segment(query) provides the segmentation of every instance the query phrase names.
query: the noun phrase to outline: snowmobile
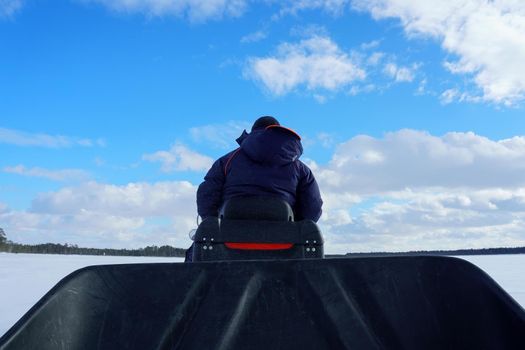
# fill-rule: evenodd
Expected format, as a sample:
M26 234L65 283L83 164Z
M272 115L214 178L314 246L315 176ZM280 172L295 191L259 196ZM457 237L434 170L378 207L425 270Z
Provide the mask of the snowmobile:
M295 221L290 206L276 199L241 197L227 203L218 218L206 218L198 227L194 240L193 263L111 265L86 267L67 276L49 292L0 339L0 349L303 349L525 349L525 311L483 271L466 261L451 257L429 256L365 257L355 258L324 258L322 234L315 223L303 220Z

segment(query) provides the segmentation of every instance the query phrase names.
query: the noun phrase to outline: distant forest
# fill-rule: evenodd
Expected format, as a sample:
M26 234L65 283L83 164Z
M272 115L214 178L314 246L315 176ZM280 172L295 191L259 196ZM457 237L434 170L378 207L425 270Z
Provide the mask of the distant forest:
M186 249L180 248L176 248L168 245L160 246L148 246L144 248L134 249L112 249L90 248L83 248L76 245L48 243L44 244L30 245L11 242L7 238L4 230L0 227L0 252L21 253L56 254L97 255L124 256L144 256L167 257L184 257ZM340 257L344 256L349 257L382 256L407 255L457 255L486 255L509 254L525 254L525 247L514 247L510 248L495 248L473 249L447 250L423 251L397 252L350 253L343 255L327 255L327 257Z
M339 256L353 257L380 256L411 255L444 255L448 256L455 255L453 256L470 255L489 255L512 254L525 254L525 247L502 247L500 248L467 249L451 250L418 251L402 252L384 252L362 253L349 253Z
M148 246L144 248L134 249L114 249L88 248L78 247L77 245L49 243L32 245L16 243L9 241L4 230L0 227L0 252L19 253L53 254L94 255L123 256L179 257L184 257L185 253L185 249L172 247L167 245L161 246Z

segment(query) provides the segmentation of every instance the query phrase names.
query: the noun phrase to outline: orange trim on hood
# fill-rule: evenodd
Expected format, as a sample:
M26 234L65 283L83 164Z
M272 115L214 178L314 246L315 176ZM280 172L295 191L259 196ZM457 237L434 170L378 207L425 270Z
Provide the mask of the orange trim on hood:
M291 133L296 136L299 140L301 140L301 136L296 132L292 129L275 124L276 125L270 125L265 128L265 130L271 129L274 128L278 128L283 129Z

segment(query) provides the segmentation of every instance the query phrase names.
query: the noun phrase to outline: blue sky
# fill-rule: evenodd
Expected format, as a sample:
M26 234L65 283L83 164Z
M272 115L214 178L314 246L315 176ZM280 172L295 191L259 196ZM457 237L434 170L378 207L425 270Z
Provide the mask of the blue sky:
M21 242L57 242L96 246L132 247L154 244L188 245L187 231L195 225L194 193L211 161L235 147L234 138L260 115L271 114L303 135L305 150L303 160L315 171L325 198L325 214L320 222L325 234L328 252L458 248L525 245L525 182L520 175L525 163L525 128L523 102L525 95L525 6L514 1L450 0L427 4L398 0L349 1L149 0L123 1L89 0L0 0L0 224L11 239Z

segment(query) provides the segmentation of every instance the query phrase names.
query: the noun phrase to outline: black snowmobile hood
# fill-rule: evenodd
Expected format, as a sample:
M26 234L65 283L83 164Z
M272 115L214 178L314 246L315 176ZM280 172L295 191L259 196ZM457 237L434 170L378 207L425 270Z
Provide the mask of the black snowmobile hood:
M283 165L288 164L298 159L303 154L303 149L300 136L292 130L281 126L273 125L265 129L252 131L249 135L245 130L237 140L241 148L249 158L257 162L274 165Z

